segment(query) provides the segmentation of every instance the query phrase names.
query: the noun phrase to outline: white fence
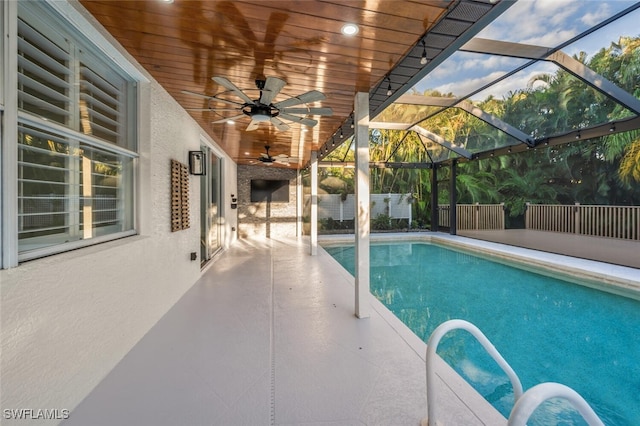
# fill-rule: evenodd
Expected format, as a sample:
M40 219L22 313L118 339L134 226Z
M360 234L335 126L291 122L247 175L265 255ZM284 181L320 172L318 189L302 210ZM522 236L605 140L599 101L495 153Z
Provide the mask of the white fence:
M393 219L408 219L410 224L412 220L412 215L411 194L370 194L371 210L371 218L373 219L381 215L386 215ZM318 218L321 219L331 218L336 221L355 220L355 198L353 194L346 195L345 199L339 194L322 194L318 196Z
M504 203L496 204L456 204L456 228L459 230L501 230L505 229L505 218ZM450 227L450 205L438 205L438 210L439 226L446 227Z
M597 236L630 240L640 240L640 206L615 206L593 205L581 205L577 203L573 205L563 205L533 204L527 203L525 218L525 229L581 234L579 235Z

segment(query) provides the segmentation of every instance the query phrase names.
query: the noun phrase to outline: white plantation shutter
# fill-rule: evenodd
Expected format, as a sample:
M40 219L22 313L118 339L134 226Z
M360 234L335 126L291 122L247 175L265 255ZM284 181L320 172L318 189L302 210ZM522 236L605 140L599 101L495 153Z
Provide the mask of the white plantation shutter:
M18 238L19 260L26 260L134 233L133 222L133 163L136 156L135 123L135 82L96 50L84 36L74 32L57 14L39 2L19 2L18 11L18 187Z
M124 100L126 93L126 85L119 79L113 78L109 80L93 71L88 65L82 63L80 67L80 103L79 108L81 131L86 134L91 134L102 139L119 145L123 144L121 138L128 136L124 129L126 125L126 104Z
M22 20L18 20L18 103L20 109L46 119L65 125L70 125L71 90L69 65L70 61L70 53L64 48L59 46Z

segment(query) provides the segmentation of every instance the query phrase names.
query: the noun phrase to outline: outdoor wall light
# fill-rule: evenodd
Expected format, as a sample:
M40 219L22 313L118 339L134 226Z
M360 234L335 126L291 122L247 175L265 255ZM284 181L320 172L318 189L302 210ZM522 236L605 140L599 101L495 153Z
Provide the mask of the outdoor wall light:
M616 128L615 124L611 124L610 129L609 127L609 132L613 132L617 129Z
M206 175L205 158L205 153L202 151L189 151L189 170L192 175Z
M578 131L575 137L576 141L577 140L581 138L581 133Z

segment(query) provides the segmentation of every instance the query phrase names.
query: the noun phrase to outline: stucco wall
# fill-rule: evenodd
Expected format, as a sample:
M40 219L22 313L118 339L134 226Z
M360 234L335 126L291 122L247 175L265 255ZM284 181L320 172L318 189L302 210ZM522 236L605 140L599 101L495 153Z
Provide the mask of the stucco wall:
M283 237L296 237L297 203L296 178L297 174L296 170L261 165L255 166L241 166L237 166L238 204L239 238L256 237L276 238ZM289 180L289 202L251 202L251 188L250 183L252 179L281 180Z
M179 232L170 232L170 160L175 159L188 164L188 150L199 150L203 131L163 88L153 82L140 84L140 151L136 197L139 235L27 262L9 270L0 271L2 356L1 363L1 409L73 409L201 276L200 262L190 260L190 252L200 253L199 176L190 176L190 228ZM228 157L224 159L224 186L222 200L228 200L236 191L236 165ZM235 211L225 210L234 213L225 218L225 245L232 244L237 234L230 229L237 227ZM0 411L2 425L26 425L32 422L6 420ZM34 421L36 425L56 424L60 421Z

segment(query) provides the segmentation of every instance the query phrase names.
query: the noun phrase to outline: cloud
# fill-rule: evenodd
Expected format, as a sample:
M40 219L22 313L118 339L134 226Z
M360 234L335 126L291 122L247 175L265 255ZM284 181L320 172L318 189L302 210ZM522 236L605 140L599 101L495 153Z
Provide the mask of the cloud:
M591 26L595 25L602 21L611 15L610 9L607 3L602 3L597 10L585 14L581 17L581 21L586 25Z
M554 40L549 34L555 34L559 36L565 34L577 35L577 29L568 27L573 25L585 4L590 2L581 2L573 0L519 0L494 22L480 32L479 37L518 42L532 42L536 40L548 40L545 46L554 46L565 40L558 37Z

